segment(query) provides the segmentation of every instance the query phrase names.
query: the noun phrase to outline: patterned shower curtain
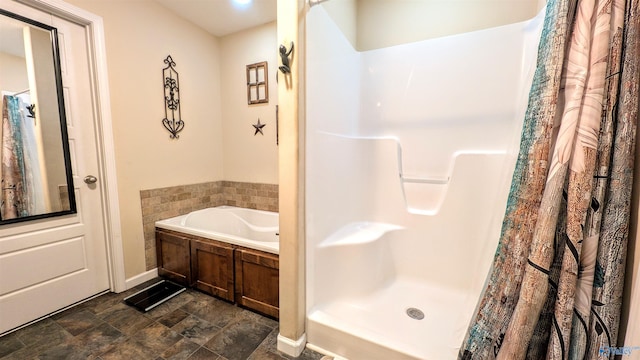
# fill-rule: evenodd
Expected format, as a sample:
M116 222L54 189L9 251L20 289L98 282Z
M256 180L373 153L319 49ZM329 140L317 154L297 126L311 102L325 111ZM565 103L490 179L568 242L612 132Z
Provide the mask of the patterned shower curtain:
M625 345L617 343L625 267L638 109L638 10L639 0L549 0L538 55L538 61L523 127L520 151L513 178L498 248L483 292L460 350L459 359L592 359L613 358L617 350Z
M32 120L26 117L26 105L16 96L4 95L2 105L2 129L0 158L2 162L0 168L2 191L0 195L0 218L4 220L43 213L45 209L37 148Z

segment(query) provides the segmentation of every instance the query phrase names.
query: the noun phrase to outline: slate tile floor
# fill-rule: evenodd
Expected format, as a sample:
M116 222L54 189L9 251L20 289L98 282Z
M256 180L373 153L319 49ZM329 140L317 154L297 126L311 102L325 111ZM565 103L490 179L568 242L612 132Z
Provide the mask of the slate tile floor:
M277 351L276 342L278 331L278 322L191 289L146 313L141 312L123 303L125 297L158 281L152 280L120 294L108 293L0 338L0 359L57 359L71 360L75 359L118 360L126 359L175 360L181 359L198 360L202 359L213 360L319 360L323 356L306 348L299 358L294 358Z

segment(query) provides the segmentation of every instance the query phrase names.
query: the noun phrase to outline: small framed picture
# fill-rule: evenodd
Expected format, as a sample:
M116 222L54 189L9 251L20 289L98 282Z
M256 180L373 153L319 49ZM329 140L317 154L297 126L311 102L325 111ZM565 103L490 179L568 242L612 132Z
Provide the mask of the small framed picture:
M268 95L268 82L267 61L262 62L246 65L247 87L248 104L251 105L253 104L268 103L269 100Z

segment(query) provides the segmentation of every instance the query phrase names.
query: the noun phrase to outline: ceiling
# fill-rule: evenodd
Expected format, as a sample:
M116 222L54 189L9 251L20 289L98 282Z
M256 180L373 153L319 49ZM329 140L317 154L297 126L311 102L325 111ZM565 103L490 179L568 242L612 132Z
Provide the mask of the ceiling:
M152 0L167 8L171 11L204 29L215 36L220 37L250 28L271 22L276 20L277 6L277 0L253 0L247 5L235 5L234 0ZM24 58L24 49L22 31L19 21L0 15L0 52L8 53Z
M154 0L178 15L197 25L213 35L220 37L227 35L246 29L271 22L276 20L277 9L276 8L277 0L253 0L247 5L237 5L234 0Z

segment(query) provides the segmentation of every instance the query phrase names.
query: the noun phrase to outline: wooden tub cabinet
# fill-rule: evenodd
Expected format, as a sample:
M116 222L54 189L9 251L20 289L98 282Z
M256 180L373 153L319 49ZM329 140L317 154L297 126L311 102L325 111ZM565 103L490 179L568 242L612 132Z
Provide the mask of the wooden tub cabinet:
M278 255L201 237L164 229L156 228L156 242L158 269L158 274L163 277L186 286L195 288L210 295L238 304L238 305L277 319L279 315L279 262Z

